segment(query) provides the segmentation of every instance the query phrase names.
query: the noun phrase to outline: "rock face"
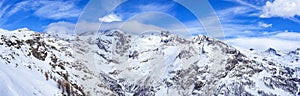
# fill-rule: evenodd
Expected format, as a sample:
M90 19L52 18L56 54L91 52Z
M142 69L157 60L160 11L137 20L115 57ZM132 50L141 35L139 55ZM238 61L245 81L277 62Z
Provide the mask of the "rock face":
M10 66L15 70L0 70L0 74L18 70L24 71L25 73L15 72L21 75L27 73L34 74L37 76L31 76L32 80L24 81L23 88L30 87L28 90L22 89L15 87L15 94L40 95L74 95L83 96L87 95L98 96L163 96L209 96L214 95L237 96L260 95L264 96L275 95L300 95L299 87L300 79L299 75L300 71L299 54L299 50L287 52L282 52L271 48L266 51L258 52L255 50L238 50L218 40L201 35L193 37L192 39L185 39L168 32L163 32L159 34L154 34L130 35L118 30L104 32L99 34L94 33L82 34L72 39L62 39L27 30L18 30L10 32L6 31L0 32L1 37L0 44L1 49L0 67L3 68ZM34 80L45 82L49 85L47 88L36 87L31 89L30 85ZM15 86L20 83L7 84L1 83L4 87L0 89L0 93L9 87ZM2 75L14 79L26 80L24 78L18 78L10 74ZM6 94L10 95L13 91L7 91ZM8 82L5 78L0 80Z

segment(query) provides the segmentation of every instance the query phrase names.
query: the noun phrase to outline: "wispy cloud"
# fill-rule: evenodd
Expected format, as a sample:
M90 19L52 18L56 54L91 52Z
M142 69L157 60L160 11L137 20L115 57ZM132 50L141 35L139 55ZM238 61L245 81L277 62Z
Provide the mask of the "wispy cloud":
M7 2L8 1L4 0L0 2L0 25L1 27L3 23L7 21L7 16L8 18L7 13L10 9L12 5L11 4L7 4Z
M300 20L294 17L292 17L288 18L288 19L298 23L300 23Z
M260 27L267 28L272 27L272 24L267 24L263 22L258 22L258 24Z
M5 8L10 6L5 6L5 7L1 6L3 5L3 2L0 2L0 18L3 16L7 9L8 8Z
M256 24L257 23L253 24L255 21L240 19L236 17L254 17L253 15L249 16L250 13L251 15L254 11L255 13L255 9L252 9L246 6L236 6L238 7L233 7L221 10L217 10L216 12L218 16L220 19L221 23L223 27L223 32L224 30L225 37L230 37L230 38L234 37L238 37L253 36L257 34L258 33L253 31L257 31L261 29L263 29Z
M246 22L238 19L234 19L238 16L245 16L249 17L254 16L256 15L250 15L248 14L253 14L253 13L255 10L248 7L242 6L236 6L238 7L233 7L221 10L216 11L216 12L220 19L224 24L224 22L237 23L244 22Z
M23 1L21 2L20 2L12 6L12 8L8 11L6 15L9 17L9 16L13 15L18 12L22 10L27 11L32 9L32 7L36 5L36 2L30 1Z
M174 4L161 4L151 3L153 4L141 5L140 5L136 7L139 11L144 12L151 11L155 11L166 12L172 10L172 6L173 8Z
M27 1L23 1L16 4L13 7L10 11L8 11L7 15L10 16L16 13L16 12L23 11L34 11L34 15L40 17L50 19L65 19L79 16L81 11L76 5L74 2L66 1L54 1L48 0L38 1L31 0Z
M252 8L256 10L261 10L262 9L261 6L258 6L265 2L267 1L265 0L249 0L251 1L247 0L225 0L223 1L235 2L241 5L246 6ZM256 4L253 4L254 3Z
M237 2L243 5L244 5L248 6L257 10L261 10L261 7L257 6L246 1L240 0L236 0ZM255 1L258 2L260 1ZM263 0L259 0L261 1Z
M75 2L68 2L52 1L42 1L40 2L42 6L37 9L39 10L35 11L35 15L40 16L38 17L43 17L51 19L65 19L74 17L78 17L79 16L81 11L80 12L80 8L79 10L74 3Z
M257 30L263 29L256 24L250 24L246 25L240 23L250 22L243 20L237 19L234 17L242 15L247 15L244 13L248 13L254 11L250 9L243 7L234 7L226 9L215 11L220 19L225 37L231 38L236 37L240 37L253 36L258 35L258 32L254 32ZM152 21L156 22L167 23L164 21L169 21L167 22L169 23L164 25L172 25L167 27L161 28L162 29L168 30L175 33L181 33L181 36L184 32L185 33L184 35L185 37L198 34L209 35L217 35L213 33L207 34L204 27L203 26L198 20L196 20L181 22L183 24L179 24L173 25L172 24L176 23L177 22L173 22L166 20L168 19L163 18L163 15L158 15L160 16L155 15L151 14L153 15L144 15L140 17L141 20L147 22ZM217 29L216 30L212 30L210 31L217 32L221 31L222 30L217 30L219 28L212 23L210 22L215 22L214 19L209 18L211 17L205 17L207 18L202 18L205 23L207 23L207 24L206 28L215 29Z

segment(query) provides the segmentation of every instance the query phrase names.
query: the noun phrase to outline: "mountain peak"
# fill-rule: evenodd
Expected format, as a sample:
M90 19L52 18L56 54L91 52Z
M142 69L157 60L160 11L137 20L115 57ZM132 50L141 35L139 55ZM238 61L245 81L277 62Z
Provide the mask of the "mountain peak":
M280 56L282 55L278 54L277 50L274 49L274 48L270 48L265 51L265 52L279 56Z
M31 31L30 29L26 28L21 28L14 31L20 32Z

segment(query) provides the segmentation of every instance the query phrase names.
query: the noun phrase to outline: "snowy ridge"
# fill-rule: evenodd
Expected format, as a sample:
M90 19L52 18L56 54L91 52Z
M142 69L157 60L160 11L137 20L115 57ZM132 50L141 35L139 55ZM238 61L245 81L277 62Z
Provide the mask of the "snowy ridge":
M291 96L300 95L299 87L300 79L299 75L300 67L299 55L300 49L288 52L278 51L275 49L269 49L265 51L247 50L238 50L218 40L201 35L195 37L191 39L185 39L167 32L143 34L138 36L127 34L119 30L108 31L98 34L93 32L79 35L73 38L64 39L44 33L36 33L25 28L14 31L10 31L0 30L1 39L0 44L1 49L0 64L1 87L0 92L6 95L26 95L49 96L57 95L96 96L102 95L131 96L187 96L218 95L232 96L248 95L289 95Z

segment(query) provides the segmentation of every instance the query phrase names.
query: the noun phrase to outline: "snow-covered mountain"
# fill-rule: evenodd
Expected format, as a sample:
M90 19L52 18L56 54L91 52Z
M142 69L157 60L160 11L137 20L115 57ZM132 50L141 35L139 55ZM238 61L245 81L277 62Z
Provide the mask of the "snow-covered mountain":
M39 33L31 31L27 29L21 29L13 31L0 30L0 45L1 49L0 62L0 94L6 96L30 95L45 96L61 95L90 96L192 96L206 96L214 95L237 96L259 95L266 96L294 96L300 95L300 75L300 53L300 48L290 52L280 51L271 48L265 51L258 51L254 49L248 50L238 50L218 40L201 35L189 39L185 39L168 32L141 34L143 35L131 35L118 30L103 32L98 34L93 32L78 35L68 39L50 35L46 33Z

